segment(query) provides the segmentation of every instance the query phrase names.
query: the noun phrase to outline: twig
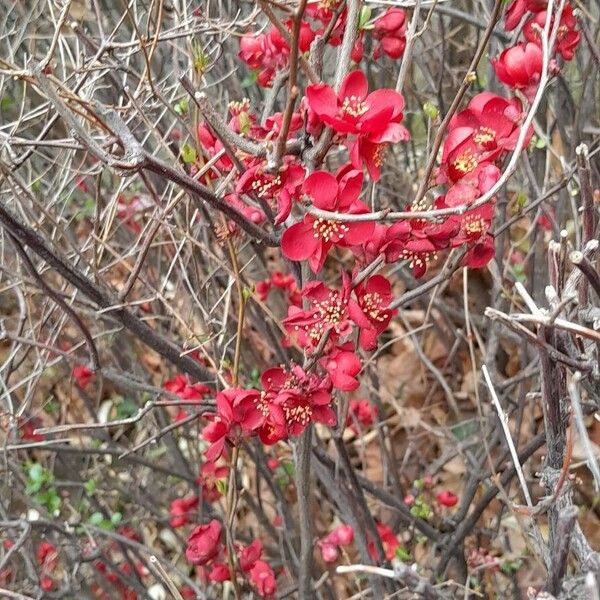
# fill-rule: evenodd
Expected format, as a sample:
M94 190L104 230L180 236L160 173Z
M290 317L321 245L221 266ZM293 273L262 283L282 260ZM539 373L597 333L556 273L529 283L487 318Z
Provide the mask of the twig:
M533 508L533 503L528 488L527 483L520 464L518 454L513 442L511 433L508 424L508 415L503 411L496 393L487 368L483 363L481 370L490 394L492 402L500 420L514 465L521 487L525 499L529 508Z
M579 390L579 384L581 380L581 373L574 373L571 382L567 385L568 389L575 421L579 435L586 457L588 467L592 474L594 479L595 488L597 493L600 491L600 468L589 438L588 432L584 422L583 412L581 406Z

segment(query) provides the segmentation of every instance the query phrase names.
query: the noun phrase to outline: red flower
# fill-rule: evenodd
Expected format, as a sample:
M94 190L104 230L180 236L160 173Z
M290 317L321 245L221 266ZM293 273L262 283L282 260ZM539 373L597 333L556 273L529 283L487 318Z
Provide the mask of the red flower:
M204 565L216 557L219 553L221 549L221 523L214 518L210 523L198 526L193 530L187 540L186 557L188 561L195 565Z
M356 377L362 368L362 363L354 351L351 343L349 342L340 347L336 347L319 361L330 377L333 387L342 391L353 391L357 389L360 384Z
M53 571L56 567L58 563L58 554L54 545L47 541L43 541L38 545L36 552L36 558L39 565L46 571Z
M374 20L372 33L374 38L379 40L380 44L376 48L373 54L374 59L378 59L382 51L388 56L393 59L398 59L403 55L406 44L406 29L405 24L406 18L406 14L402 9L396 8L389 8Z
M339 94L326 84L312 84L307 87L306 94L310 109L328 125L341 134L361 134L368 135L371 141L379 143L388 142L398 142L406 137L405 129L400 123L403 117L404 100L401 94L390 89L380 89L369 94L366 76L362 71L357 70L348 74L342 83Z
M261 557L263 549L263 544L259 539L255 539L247 546L241 550L238 561L240 568L245 572L250 571Z
M212 392L211 388L202 384L190 384L189 380L185 374L179 374L162 384L164 389L180 397L181 399L190 401L201 400Z
M491 235L487 234L470 248L463 259L463 264L471 268L482 268L488 264L495 255L495 249L494 240Z
M436 500L439 505L446 507L451 507L455 506L458 502L458 498L455 494L448 490L440 491L436 496Z
M556 38L555 46L553 51L560 54L564 60L569 61L573 59L575 50L580 41L580 36L579 32L575 30L577 23L572 6L566 3L562 12ZM546 10L539 11L530 19L526 22L523 31L525 38L530 42L541 45L540 32L540 27L543 32L547 16ZM554 17L551 21L551 32L554 25Z
M368 240L374 228L373 222L347 223L319 218L306 214L303 221L293 225L286 230L282 237L281 247L284 254L289 258L296 261L308 259L312 272L318 272L322 267L329 251L333 245L348 246L358 245ZM355 170L343 170L338 173L338 177L324 171L315 172L305 180L303 190L311 199L314 206L320 209L351 214L360 214L369 212L368 207L358 200L363 182L363 174Z
M221 456L225 446L225 442L227 438L235 444L240 436L250 435L263 424L265 416L258 406L261 396L258 391L238 388L232 388L218 393L216 397L216 406L217 410L210 423L203 428L202 437L211 444L205 454L208 461L214 461Z
M283 323L289 334L295 338L300 346L304 348L317 346L326 330L330 332L330 339L332 343L351 332L351 325L348 312L348 303L350 292L350 280L344 273L342 290L336 290L328 288L321 281L313 281L306 284L302 291L302 297L310 302L311 308L305 311L295 306L288 307L288 316Z
M545 10L547 7L547 0L512 0L507 9L505 20L505 28L508 32L514 30L517 26L526 12L537 12Z
M43 590L47 592L52 591L53 587L54 589L55 584L54 580L50 577L46 575L42 575L40 578L40 586Z
M478 156L480 161L492 161L498 158L502 152L514 149L520 133L520 122L523 116L521 103L515 98L507 100L490 92L482 92L474 97L470 102L468 108L455 115L449 123L449 134L446 139L442 158L443 163L447 162L451 155L457 156L457 150L464 148L466 143L470 143L470 147ZM531 128L529 137L534 132ZM526 145L530 139L525 140Z
M372 425L377 414L377 408L370 403L368 399L350 399L349 410L346 422L346 426L351 428L357 434L357 423L369 428Z
M397 311L388 307L393 298L391 283L382 275L374 275L354 288L357 301L349 300L349 312L352 319L360 329L359 344L365 350L374 350L377 346L377 338L387 328L392 317Z
M176 528L182 527L189 522L189 513L198 506L199 498L194 495L189 497L176 499L171 502L169 511L171 516L170 521L171 527Z
M154 205L149 195L141 194L135 194L129 198L119 195L117 202L117 216L129 229L135 233L140 233L142 229L141 225L137 221L136 217Z
M230 580L231 576L229 568L226 564L222 563L217 563L213 565L211 570L208 575L209 579L214 582L221 583Z
M223 150L223 146L219 139L214 135L206 124L200 123L197 127L197 133L200 144L206 151L209 156L213 157L221 151ZM233 164L229 156L225 153L214 163L214 168L220 172L225 173L233 168ZM217 176L212 170L208 171L204 179L206 181Z
M85 388L94 376L94 373L88 367L82 366L75 366L73 369L72 374L77 383L80 388Z
M262 161L247 169L239 178L235 188L238 193L251 193L266 200L276 199L277 207L276 224L282 223L290 214L292 203L298 197L300 186L304 179L305 170L302 166L290 158L286 158L278 173L274 174L266 171L267 161Z
M43 426L41 419L37 417L25 418L27 417L19 417L19 431L22 440L35 442L45 440L45 435L34 433L36 429Z
M268 298L271 286L271 282L268 280L264 280L256 283L255 286L255 291L260 301L265 302Z
M202 488L202 499L209 503L214 502L222 495L217 485L218 482L224 480L228 475L229 471L229 467L225 466L218 466L213 462L206 462L201 465L199 476L196 481Z
M381 168L384 163L385 154L388 144L372 142L367 136L359 136L349 143L349 151L351 163L355 168L360 169L364 166L373 181L379 181L381 174ZM407 135L403 140L409 140L408 131L405 130Z
M493 65L498 79L510 87L522 90L528 99L531 100L535 94L541 76L542 66L542 52L540 47L534 43L529 42L527 43L520 43L503 51L499 57L492 60Z
M336 561L338 557L339 553L338 548L335 544L329 543L324 540L318 540L317 544L320 550L323 561L327 563Z
M250 572L250 580L255 587L259 595L264 598L268 598L274 595L277 587L275 575L272 569L268 563L262 560L257 560Z
M300 435L310 422L319 422L333 427L336 422L336 416L331 406L331 397L330 392L331 384L314 374L307 374L300 366L294 366L290 372L280 368L275 368L265 371L261 378L262 383L265 388L265 394L271 398L271 406L280 408L284 427L288 435ZM280 427L279 417L272 426L278 431ZM270 422L271 417L266 422Z
M377 522L376 526L383 546L385 557L388 561L392 560L395 556L397 548L401 546L396 536L391 528L383 523ZM375 562L378 558L377 551L374 542L369 538L368 545L368 550L371 557Z
M326 536L317 542L321 552L324 562L334 562L338 556L338 547L347 545L353 542L354 532L352 527L345 524L341 524L335 528Z

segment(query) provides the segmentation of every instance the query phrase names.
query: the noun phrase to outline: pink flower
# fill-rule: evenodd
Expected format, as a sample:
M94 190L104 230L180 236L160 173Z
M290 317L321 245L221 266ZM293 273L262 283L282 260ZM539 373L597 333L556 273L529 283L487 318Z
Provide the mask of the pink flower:
M348 74L342 83L339 94L326 84L312 84L307 87L306 95L310 109L328 125L341 134L359 134L368 135L371 141L379 143L388 142L397 142L406 138L406 132L400 123L403 117L404 100L401 94L390 89L380 89L369 94L366 76L362 71L357 70Z
M341 524L335 528L326 536L317 542L324 562L334 562L338 557L338 548L352 543L354 536L354 532L352 527L345 524Z
M288 435L300 435L310 422L319 422L329 426L334 426L336 422L336 416L331 406L331 384L314 374L307 374L300 366L295 366L288 372L280 368L273 368L264 372L261 378L266 394L272 398L271 405L280 408L285 430ZM280 428L278 420L273 427Z
M309 259L310 269L317 273L322 267L329 251L333 245L348 246L358 245L368 240L374 228L373 222L347 223L319 218L307 213L303 220L289 227L282 236L281 248L286 257L296 261ZM351 214L360 214L369 212L368 207L358 200L362 186L363 177L361 172L353 170L339 172L337 177L325 171L318 171L310 175L304 182L303 190L311 199L314 206L320 209Z
M229 581L231 577L229 568L226 564L222 563L216 563L212 565L212 568L208 575L209 579L214 582L221 583L225 581Z
M191 533L187 540L186 557L188 561L195 565L205 565L219 554L221 547L221 523L217 520L213 519L208 524L197 526Z
M505 28L508 32L514 30L517 26L526 12L537 12L545 10L547 7L547 0L512 0L506 11L505 24Z
M212 392L211 388L202 384L191 384L185 374L179 374L162 384L164 389L178 396L184 400L201 400Z
M448 490L443 490L436 495L436 500L439 505L446 507L451 507L455 506L458 502L458 498L455 494Z
M263 198L268 201L276 200L277 212L275 219L276 224L282 223L289 216L293 202L298 196L305 172L303 167L291 158L286 158L276 175L266 171L267 161L262 161L248 168L239 178L236 185L236 192L241 193L255 194L258 198Z
M334 562L337 560L339 553L338 548L336 545L328 543L320 539L317 543L321 552L322 557L324 562Z
M250 580L255 587L259 595L264 598L272 597L275 593L277 588L275 575L272 569L268 563L262 560L257 560L250 572Z

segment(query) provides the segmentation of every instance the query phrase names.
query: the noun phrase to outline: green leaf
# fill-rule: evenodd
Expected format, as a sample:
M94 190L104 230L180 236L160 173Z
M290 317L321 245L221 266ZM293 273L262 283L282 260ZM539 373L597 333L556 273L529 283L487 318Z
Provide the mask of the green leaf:
M524 191L520 191L517 196L516 200L516 204L518 211L522 211L523 209L526 205L528 200L528 196L527 195Z
M189 102L187 98L184 98L175 104L174 109L176 113L180 115L184 115L188 112L189 108Z
M371 18L372 12L371 8L368 6L363 6L360 13L358 29L360 30L365 28L365 26Z
M132 417L137 411L137 406L136 402L131 399L127 398L123 398L115 403L116 405L116 413L117 419L122 419Z
M44 479L44 468L38 463L32 463L29 469L28 474L29 479L33 482L38 482L42 483Z
M0 100L0 108L1 110L5 110L9 108L15 104L15 102L12 97L4 95Z
M111 516L110 520L112 524L112 525L117 526L121 523L123 517L122 513L118 512L114 512Z
M240 132L244 135L248 135L251 129L252 123L247 113L245 112L241 112L238 117L239 122L240 126Z
M398 559L402 561L406 561L410 560L410 553L404 547L400 546L399 546L396 550L395 554Z
M468 420L458 424L451 428L452 433L458 441L462 441L466 439L478 431L478 425L476 420Z
M90 496L95 492L97 488L97 484L95 480L93 479L89 479L91 480L87 480L84 484L84 488L87 495Z
M103 514L100 512L95 512L89 517L88 521L91 525L98 526L100 526L104 518Z
M183 146L181 150L182 160L187 164L195 162L197 158L197 154L195 149L186 143Z
M424 112L430 120L435 120L439 114L439 110L437 106L430 101L424 102L423 109Z
M215 481L215 486L221 495L225 495L227 491L227 482L223 479L219 479Z

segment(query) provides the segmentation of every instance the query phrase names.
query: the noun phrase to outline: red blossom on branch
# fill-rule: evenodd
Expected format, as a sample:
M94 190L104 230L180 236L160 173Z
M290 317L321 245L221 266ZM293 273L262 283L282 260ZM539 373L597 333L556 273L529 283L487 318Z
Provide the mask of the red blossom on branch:
M207 524L197 526L191 533L187 540L187 547L185 552L187 560L195 565L204 565L218 556L222 549L221 534L222 528L221 524L217 519L213 519Z

